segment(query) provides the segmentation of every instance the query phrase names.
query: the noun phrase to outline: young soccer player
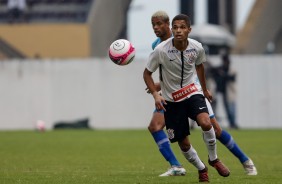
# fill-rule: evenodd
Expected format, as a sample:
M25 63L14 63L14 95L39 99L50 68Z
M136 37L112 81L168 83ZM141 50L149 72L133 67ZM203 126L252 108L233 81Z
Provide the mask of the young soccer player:
M208 158L209 164L215 168L221 176L227 177L230 173L229 169L219 160L217 156L215 132L210 120L205 100L206 97L210 102L212 99L212 95L207 89L203 62L205 62L205 52L201 44L195 40L187 38L191 30L190 25L190 20L188 16L183 14L175 16L172 22L172 31L174 36L159 44L151 54L148 62L143 74L145 83L152 94L154 98L157 110L164 110L165 123L167 130L170 142L177 142L185 158L198 169L200 182L204 182L208 181L207 167L205 165L199 158L195 150L190 143L188 135L190 135L188 117L196 121L203 131L203 138L208 150ZM156 88L151 74L156 71L162 65L161 75L162 80L160 80L162 95L159 94ZM200 82L200 86L195 80L198 76Z
M169 142L166 135L163 130L164 126L165 126L164 121L163 111L155 110L152 118L148 128L154 138L155 141L158 145L160 151L166 160L170 163L171 167L168 171L159 176L172 176L185 175L186 171L177 160L174 154L171 149ZM247 175L257 175L257 170L253 163L251 159L244 154L228 132L224 130L222 130L219 124L216 119L212 109L210 103L206 100L212 125L214 127L217 139L223 144L239 159L243 166ZM151 19L154 32L158 38L156 40L152 45L153 50L159 43L166 40L172 36L169 24L169 18L165 11L158 11L152 15ZM159 83L156 83L157 90L159 91L160 87Z
M155 110L153 114L152 118L148 127L148 129L151 133L153 137L159 148L159 150L165 159L170 163L171 167L168 171L160 175L161 176L179 176L184 175L186 174L186 170L184 169L176 158L170 146L170 144L166 134L163 129L165 125L164 122L164 112L160 110ZM167 40L168 38L172 37L172 34L170 30L170 23L168 15L164 12L163 11L159 11L155 13L154 13L151 18L152 25L154 32L158 38L152 45L153 50L157 45L163 41ZM160 89L159 87L158 92ZM161 67L160 70L161 72Z

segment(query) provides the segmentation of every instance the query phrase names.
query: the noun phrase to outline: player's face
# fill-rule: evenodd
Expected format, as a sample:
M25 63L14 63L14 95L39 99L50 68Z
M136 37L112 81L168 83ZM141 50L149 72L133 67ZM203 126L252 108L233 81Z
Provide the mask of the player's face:
M152 21L152 27L156 36L161 38L166 36L168 34L167 31L169 31L169 22L162 21L164 20L162 19L157 17L153 17L155 18L152 18L151 23Z
M173 22L172 29L172 30L174 37L175 40L179 40L179 41L183 40L187 40L188 36L188 35L191 31L191 29L184 20L176 20Z

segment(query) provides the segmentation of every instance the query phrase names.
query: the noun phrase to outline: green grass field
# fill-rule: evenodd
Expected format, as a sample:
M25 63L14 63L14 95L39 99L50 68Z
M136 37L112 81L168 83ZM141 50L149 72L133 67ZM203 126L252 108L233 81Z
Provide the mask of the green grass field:
M61 130L59 131L48 131L43 133L32 131L4 131L0 132L0 155L1 159L0 164L0 183L3 184L31 183L38 184L44 183L49 184L88 184L92 183L99 184L170 184L198 183L198 175L196 169L185 160L176 144L172 144L175 153L187 171L187 175L179 177L158 177L158 175L167 170L169 166L159 153L158 149L151 136L147 130ZM282 130L241 130L239 131L230 131L234 138L244 151L252 158L256 165L259 173L257 176L246 176L242 167L238 160L224 147L218 141L218 154L220 159L228 166L231 171L231 175L226 178L220 177L214 169L209 166L209 175L211 183L238 183L243 184L252 183L256 184L275 183L282 183ZM199 130L193 130L190 138L195 148L198 152L202 160L207 164L207 151L204 144Z

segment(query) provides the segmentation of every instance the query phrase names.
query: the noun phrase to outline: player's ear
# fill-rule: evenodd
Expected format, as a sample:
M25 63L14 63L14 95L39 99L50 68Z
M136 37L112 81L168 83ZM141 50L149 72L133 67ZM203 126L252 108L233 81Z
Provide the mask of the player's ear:
M189 33L193 30L192 29L190 26L188 29L188 33Z

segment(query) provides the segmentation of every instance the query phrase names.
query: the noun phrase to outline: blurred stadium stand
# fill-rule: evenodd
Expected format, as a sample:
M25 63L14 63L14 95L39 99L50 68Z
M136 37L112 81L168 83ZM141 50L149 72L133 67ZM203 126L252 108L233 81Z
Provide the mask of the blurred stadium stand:
M24 21L13 23L9 22L9 16L7 6L7 0L0 0L0 37L2 41L0 49L0 58L73 58L102 57L107 55L107 49L109 44L116 39L121 37L126 38L126 17L131 0L46 0L27 0L27 6ZM7 53L8 48L14 51ZM101 18L106 16L106 19Z
M235 54L282 54L282 23L281 19L282 11L281 13L282 7L282 1L274 0L256 0L256 1L242 30L238 32L237 37L237 43L235 48L233 49Z
M127 13L132 0L96 0L94 6L89 14L88 23L90 27L90 34L91 38L90 55L96 57L104 57L108 55L108 48L111 43L115 40L121 38L127 38Z
M0 58L20 58L24 57L29 58L74 58L103 57L107 56L107 51L108 47L115 39L127 37L127 13L132 0L27 0L27 7L25 13L25 21L20 23L10 24L7 9L7 0L0 0L0 39L2 40L0 50ZM264 54L269 53L278 54L282 54L282 22L280 21L282 5L282 1L277 1L257 0L243 29L236 33L236 44L232 50L233 54ZM219 3L219 7L233 6L230 3L225 5ZM7 53L7 49L2 48L9 48L15 52ZM231 14L228 8L226 14ZM218 14L218 21L220 22L220 17ZM226 15L227 24L229 19ZM221 3L226 1L217 1Z
M22 59L26 57L23 54L16 50L12 47L6 42L0 38L0 50L4 52L8 57L15 57L20 58ZM0 53L0 59L5 57L4 56L4 55Z
M26 0L27 6L25 13L25 21L32 23L37 22L43 23L44 22L53 22L51 23L58 22L85 22L87 18L88 12L90 7L89 5L94 1L88 0ZM9 15L6 6L8 0L0 0L0 22L5 23L9 22Z

